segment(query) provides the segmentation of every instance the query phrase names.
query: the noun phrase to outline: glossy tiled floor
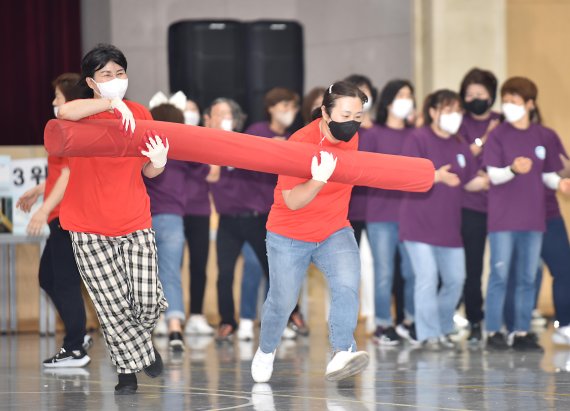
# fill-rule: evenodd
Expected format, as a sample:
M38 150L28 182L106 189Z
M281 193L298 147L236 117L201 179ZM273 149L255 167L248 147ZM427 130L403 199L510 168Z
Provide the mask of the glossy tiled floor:
M547 348L545 354L491 353L461 345L458 351L432 352L402 348L380 349L362 336L358 339L361 348L365 348L371 354L371 363L363 375L339 384L327 382L322 377L328 358L325 326L314 325L311 337L283 343L278 352L274 375L270 384L255 385L250 377L249 368L256 344L240 342L219 346L210 338L186 338L187 351L179 358L169 355L165 341L156 340L166 362L165 374L154 381L140 374L138 395L117 397L113 393L116 378L100 336L95 336L95 345L90 352L93 361L86 368L51 371L42 370L39 362L56 351L59 338L28 335L0 337L0 410L7 410L235 410L457 410L570 410L570 368L570 350L555 348L549 343L550 331L543 333L541 340Z

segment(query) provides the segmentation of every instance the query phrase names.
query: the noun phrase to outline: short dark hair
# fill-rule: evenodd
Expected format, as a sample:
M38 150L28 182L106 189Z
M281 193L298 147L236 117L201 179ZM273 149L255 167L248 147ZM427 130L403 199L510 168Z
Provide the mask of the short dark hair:
M381 91L377 109L376 120L379 124L385 125L388 117L388 106L392 104L395 98L398 93L402 88L407 87L411 90L413 97L414 93L414 88L411 82L407 80L399 79L395 79L388 82ZM412 126L412 124L407 124L406 122L406 126Z
M360 99L363 104L369 101L365 93L364 93L355 85L346 81L338 81L329 86L324 95L322 104L325 108L325 112L330 116L333 108L336 104L336 100L345 97L355 97ZM313 111L312 116L312 120L322 117L322 111L320 106Z
M86 78L94 76L95 72L99 70L109 62L112 61L119 65L126 71L127 69L127 61L125 55L116 46L109 44L99 44L89 51L83 58L81 64L81 78L80 85L85 88L87 88L86 94L93 98L93 92L87 85Z
M173 105L168 103L166 103L157 106L150 110L153 119L158 121L162 121L176 123L184 124L184 115L182 111Z
M491 97L491 105L495 102L496 98L498 82L496 77L491 71L485 70L478 68L473 68L466 74L461 83L459 95L464 102L468 86L472 84L479 84L483 86L488 92Z
M83 97L83 90L78 84L81 78L81 76L77 73L63 73L51 82L54 89L59 89L65 98L66 102L81 98Z
M264 106L266 114L270 119L269 108L274 106L279 103L284 101L287 102L293 102L297 107L299 104L300 98L298 94L294 91L290 89L281 87L275 87L270 90L265 94L264 99Z
M358 86L356 87L366 86L370 91L373 102L377 97L377 89L373 85L369 77L359 74L353 74L348 76L343 80Z
M323 97L326 90L322 87L316 87L311 90L304 96L302 105L301 109L301 113L304 123L307 124L311 121L311 113L313 104L318 97Z
M424 125L430 125L434 122L429 112L431 108L435 109L441 107L445 107L457 102L462 106L462 102L459 94L454 91L447 89L442 89L434 92L428 95L425 100L423 109Z

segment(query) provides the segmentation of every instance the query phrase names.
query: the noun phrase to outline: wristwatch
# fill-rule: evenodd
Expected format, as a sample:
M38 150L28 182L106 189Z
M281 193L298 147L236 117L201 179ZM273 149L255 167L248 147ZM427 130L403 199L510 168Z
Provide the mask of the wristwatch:
M483 140L480 138L476 138L474 141L474 143L477 147L482 148L484 144Z

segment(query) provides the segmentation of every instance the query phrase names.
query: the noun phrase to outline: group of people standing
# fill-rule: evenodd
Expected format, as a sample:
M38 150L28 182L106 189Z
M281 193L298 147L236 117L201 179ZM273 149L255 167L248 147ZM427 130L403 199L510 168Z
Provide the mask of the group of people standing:
M301 101L296 93L283 87L270 90L264 98L268 121L252 124L243 131L246 115L234 100L221 96L200 112L198 106L179 92L169 99L161 93L152 98L149 109L123 98L128 86L126 57L112 45L99 45L84 56L81 75L62 75L54 82L56 118L71 120L120 118L125 134L133 134L138 119L152 119L249 134L267 138L308 142L322 147L310 165L311 180L167 159L168 137L147 133L141 158L48 158L48 181L22 196L18 206L27 211L43 192L45 201L34 215L29 230L35 235L44 223L50 223L50 237L41 260L40 283L53 300L66 326L66 335L61 351L43 363L47 367L86 366L91 339L86 333L79 277L83 280L94 303L110 354L118 373L117 394L130 394L137 390L136 372L143 370L153 378L162 372L162 361L150 338L163 311L171 349L184 350L183 334L215 334L220 343L235 335L244 340L253 340L260 279L265 276L269 287L262 311L259 347L252 362L252 378L257 382L269 381L279 340L309 333L298 306L299 293L309 264L314 263L328 280L332 303L328 322L332 356L325 375L335 381L358 373L368 364L368 354L357 350L353 335L358 317L360 272L359 242L365 229L373 255L376 329L373 338L381 345L398 345L403 338L430 349L453 347L453 314L462 299L470 325L470 341L480 342L485 334L488 349L540 350L529 325L536 299L541 258L553 274L557 327L553 341L570 346L570 306L564 297L570 288L568 238L554 193L570 193L566 152L555 132L541 125L535 83L519 76L506 80L500 90L502 115L491 111L499 89L494 74L475 68L465 76L458 92L440 89L426 97L422 110L417 109L413 85L408 80L392 80L378 93L368 78L355 74L326 88L315 88ZM427 158L434 163L433 189L423 194L351 186L328 181L337 165L328 147ZM211 198L219 217L216 237L218 310L221 318L217 333L202 314L210 239ZM181 265L186 242L190 252L190 315L187 321L181 284ZM235 314L233 288L235 267L240 253L245 258L239 320ZM491 272L484 304L481 287L484 246L488 237L491 248ZM393 282L402 276L401 321L396 325L392 313ZM306 126L296 131L290 129L300 109Z
M454 314L459 303L463 301L470 326L469 342L476 343L485 340L487 349L542 350L531 330L531 318L541 282L542 259L552 274L557 326L552 339L559 344L570 345L569 309L562 295L568 289L568 238L556 198L556 191L569 194L568 159L560 140L554 131L543 126L537 103L538 89L529 78L511 77L500 87L501 113L492 111L499 89L497 79L491 72L475 68L465 75L457 92L444 89L435 91L426 97L422 110L415 110L414 88L408 80L389 81L380 93L375 112L367 111L359 132L361 150L427 158L433 161L436 171L434 187L429 192L420 194L364 188L354 188L349 215L355 229L366 228L374 263L376 330L373 337L380 345L398 345L403 338L431 349L453 348ZM394 275L403 276L403 320L395 325L391 313ZM491 248L491 269L485 301L482 293L483 259L487 238ZM373 100L377 91L365 76L351 76L347 80L352 81ZM374 113L375 121L366 119Z

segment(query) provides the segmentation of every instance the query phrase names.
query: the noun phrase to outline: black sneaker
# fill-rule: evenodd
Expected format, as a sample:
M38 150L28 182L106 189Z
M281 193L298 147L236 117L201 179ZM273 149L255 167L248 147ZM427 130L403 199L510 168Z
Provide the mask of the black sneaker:
M171 332L169 335L169 347L172 351L176 352L180 352L184 351L184 343L182 334L179 332Z
M49 368L77 367L83 367L90 362L90 358L87 354L83 349L70 351L66 351L64 348L61 348L60 352L55 355L47 360L43 361L43 366Z
M125 395L134 394L138 388L137 379L136 374L132 373L130 374L118 374L118 383L115 387L115 395Z
M512 348L517 351L529 351L544 352L543 348L538 344L536 336L531 333L527 333L524 335L515 335L513 339Z
M468 342L472 344L477 344L481 342L482 338L482 334L481 325L478 323L471 323L470 328L470 333L468 337Z
M400 336L396 332L393 326L384 328L380 326L378 326L374 334L373 338L375 342L379 345L386 346L394 346L400 344L401 340Z
M146 373L145 374L152 378L155 378L162 374L163 370L163 362L161 357L159 353L154 346L153 348L155 356L155 361L151 364L142 370Z
M406 340L408 341L413 345L420 345L420 344L417 340L416 332L414 323L410 324L400 323L396 328L396 332L401 338Z
M499 351L504 351L510 349L505 339L504 335L500 332L494 332L496 333L489 334L486 340L486 347L488 350Z

